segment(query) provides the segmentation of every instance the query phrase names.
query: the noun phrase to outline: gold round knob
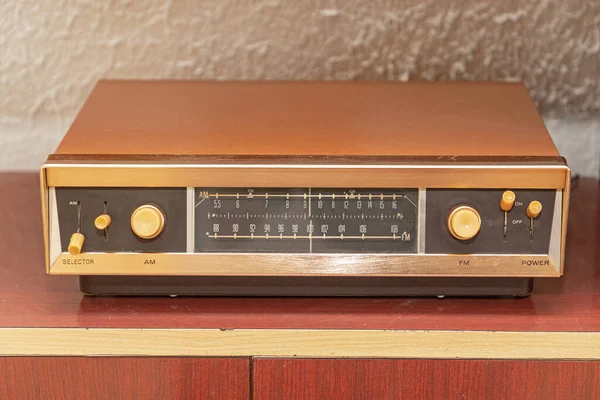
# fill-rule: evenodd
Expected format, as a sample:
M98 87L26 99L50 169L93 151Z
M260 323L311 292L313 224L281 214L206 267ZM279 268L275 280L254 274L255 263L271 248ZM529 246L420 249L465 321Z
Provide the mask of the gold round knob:
M151 239L155 238L161 234L164 228L165 222L165 217L162 211L157 206L147 204L139 207L131 214L131 227L134 233L139 237L143 239Z
M94 222L96 229L101 230L105 229L109 227L111 223L111 217L107 214L102 214L96 218Z
M510 191L505 191L502 196L500 204L501 209L504 211L510 211L513 207L515 202L516 196L514 192Z
M540 214L542 210L542 205L540 201L534 200L528 206L526 212L529 218L535 218Z
M84 235L78 232L76 232L71 236L68 247L68 252L72 255L77 255L81 253L82 247L85 239Z
M464 205L463 206L459 206L453 209L448 218L448 228L452 236L460 240L468 240L473 238L479 233L481 226L481 219L479 213L472 207Z

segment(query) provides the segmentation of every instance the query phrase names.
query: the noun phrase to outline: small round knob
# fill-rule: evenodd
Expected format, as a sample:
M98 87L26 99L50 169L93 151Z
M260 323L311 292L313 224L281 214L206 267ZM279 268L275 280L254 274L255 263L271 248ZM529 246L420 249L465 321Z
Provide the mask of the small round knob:
M111 217L107 214L102 214L96 218L94 222L96 229L101 230L105 229L109 227L111 223Z
M84 241L85 238L83 234L76 232L71 236L68 247L68 252L72 255L77 255L81 253L82 248Z
M473 238L479 233L481 226L481 219L479 213L472 207L464 205L463 206L459 206L453 209L448 218L448 228L452 236L460 240L468 240Z
M528 205L526 212L529 218L535 218L541 213L542 209L542 205L539 201L535 200Z
M500 203L500 206L503 211L510 211L513 207L515 202L516 196L514 192L510 191L505 191L502 196Z
M147 204L139 207L131 214L131 227L134 233L139 237L143 239L151 239L155 238L161 234L164 228L165 222L165 217L162 211L157 206Z

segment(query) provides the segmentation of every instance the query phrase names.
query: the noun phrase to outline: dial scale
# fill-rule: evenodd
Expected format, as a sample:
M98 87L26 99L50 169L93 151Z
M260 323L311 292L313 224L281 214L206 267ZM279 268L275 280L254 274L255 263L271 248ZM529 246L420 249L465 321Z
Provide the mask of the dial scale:
M196 252L262 252L323 253L333 252L416 253L416 235L418 190L361 189L308 189L200 188L195 190L197 202L194 208L196 219Z

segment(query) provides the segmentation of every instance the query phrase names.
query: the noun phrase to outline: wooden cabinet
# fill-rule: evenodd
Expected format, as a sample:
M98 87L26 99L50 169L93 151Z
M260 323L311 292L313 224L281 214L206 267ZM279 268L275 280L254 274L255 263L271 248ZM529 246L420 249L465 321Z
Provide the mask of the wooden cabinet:
M78 399L104 399L108 400L129 399L157 400L178 399L222 399L241 400L250 398L250 358L122 357L0 357L0 399Z
M306 399L320 400L339 399L408 399L430 400L438 399L453 400L526 399L531 400L600 399L600 362L487 360L409 360L387 359L277 359L261 358L254 361L253 372L253 400Z
M600 361L480 360L346 359L232 358L166 357L0 357L0 399L127 399L162 400L171 399L284 400L303 399L320 400L341 399L345 400L370 399L444 399L448 400L479 399L529 400L600 399Z

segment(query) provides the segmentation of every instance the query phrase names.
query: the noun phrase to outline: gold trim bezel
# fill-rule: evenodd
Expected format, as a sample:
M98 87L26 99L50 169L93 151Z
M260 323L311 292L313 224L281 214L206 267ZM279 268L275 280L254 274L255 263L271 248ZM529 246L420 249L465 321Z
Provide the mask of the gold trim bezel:
M490 255L394 254L317 254L229 253L82 253L75 257L63 251L59 256L50 269L49 273L55 275L133 275L156 276L363 276L411 276L510 277L560 277L560 267L547 255L508 255L496 254Z
M196 187L200 186L239 187L251 186L262 187L374 187L391 188L396 187L419 188L466 188L563 189L568 168L564 165L479 165L457 164L406 165L400 164L378 165L355 165L283 164L279 165L265 164L114 164L53 164L45 164L47 186L62 187Z

